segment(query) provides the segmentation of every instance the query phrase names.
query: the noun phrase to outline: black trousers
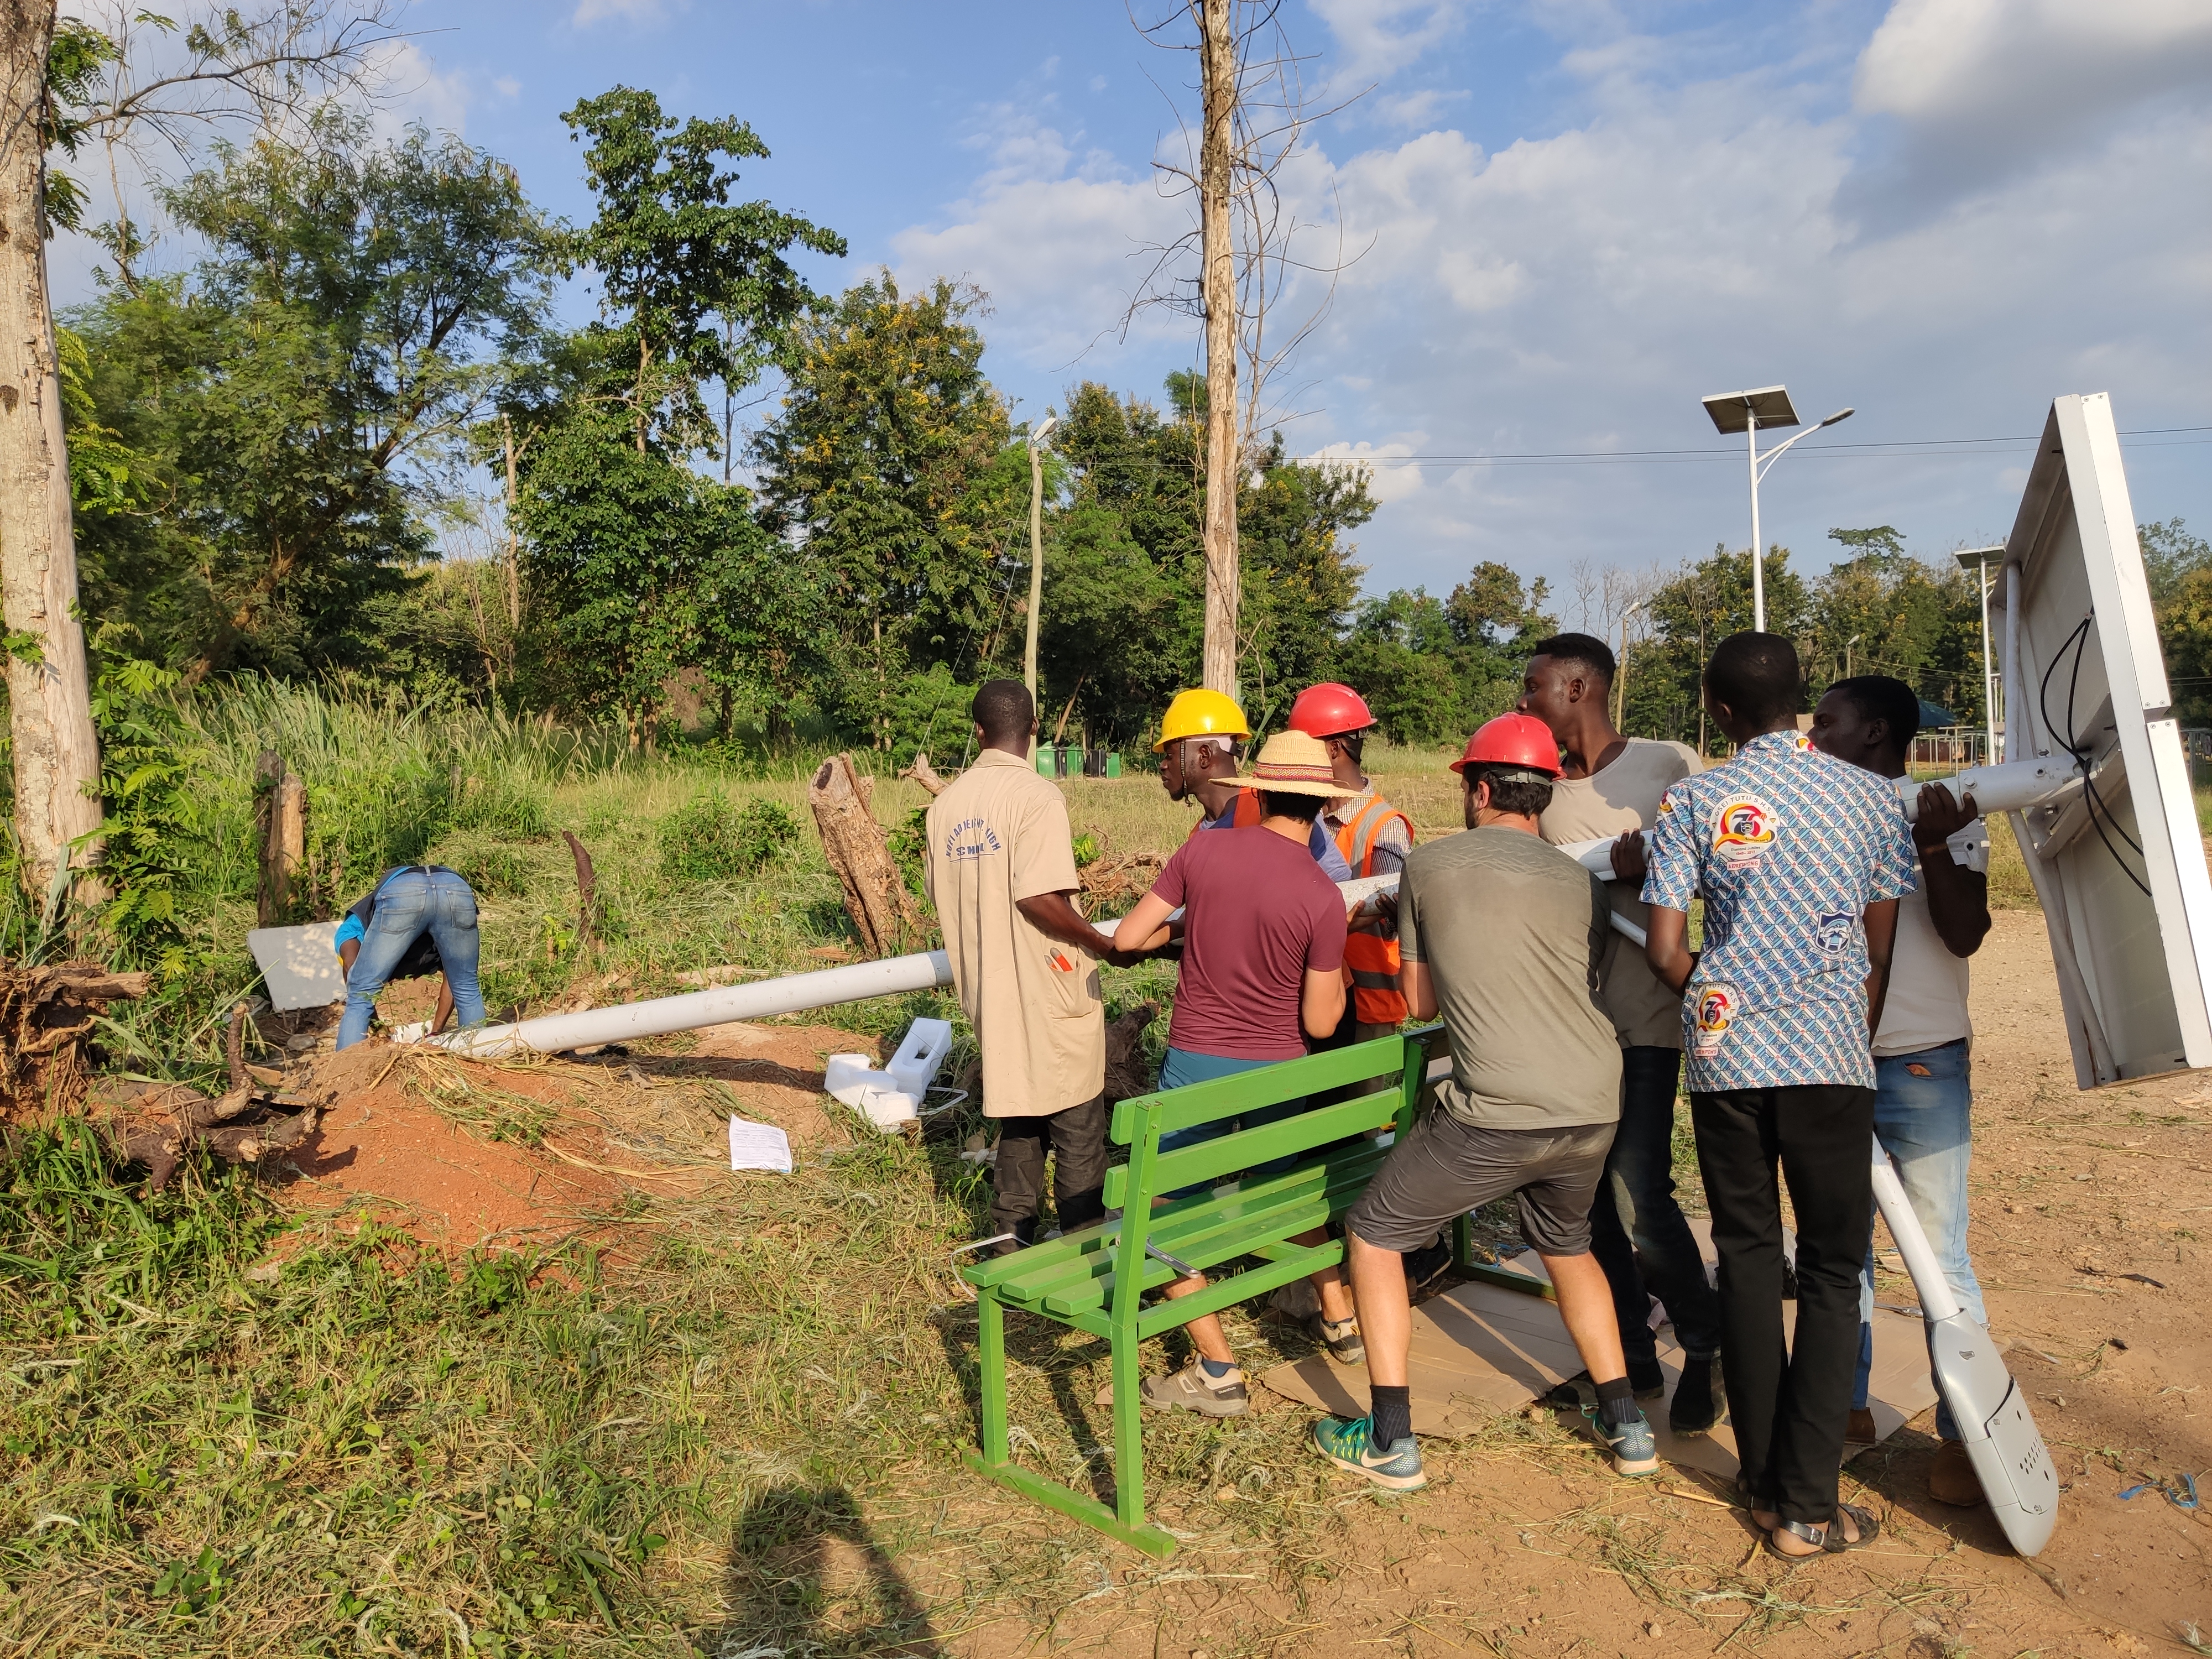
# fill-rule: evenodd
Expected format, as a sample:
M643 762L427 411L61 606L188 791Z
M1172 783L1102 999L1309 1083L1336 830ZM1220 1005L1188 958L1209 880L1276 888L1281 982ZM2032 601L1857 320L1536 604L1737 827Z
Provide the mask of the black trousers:
M1620 1121L1590 1215L1591 1251L1607 1277L1631 1378L1640 1382L1659 1375L1656 1339L1649 1322L1649 1295L1661 1298L1686 1357L1710 1359L1720 1351L1721 1338L1718 1300L1708 1284L1702 1255L1677 1200L1673 1172L1673 1139L1681 1052L1663 1047L1638 1045L1624 1048Z
M1103 1093L1052 1115L1000 1118L990 1218L992 1233L1012 1232L1024 1245L1035 1241L1048 1147L1054 1158L1054 1194L1060 1230L1070 1232L1103 1218L1103 1186L1107 1166L1108 1106Z
M1692 1094L1692 1119L1717 1255L1726 1393L1745 1484L1754 1502L1788 1520L1815 1526L1832 1520L1858 1346L1859 1274L1871 1233L1870 1166L1875 1089L1825 1085ZM1785 1342L1783 1299L1784 1243L1778 1164L1795 1211L1797 1297L1794 1340Z

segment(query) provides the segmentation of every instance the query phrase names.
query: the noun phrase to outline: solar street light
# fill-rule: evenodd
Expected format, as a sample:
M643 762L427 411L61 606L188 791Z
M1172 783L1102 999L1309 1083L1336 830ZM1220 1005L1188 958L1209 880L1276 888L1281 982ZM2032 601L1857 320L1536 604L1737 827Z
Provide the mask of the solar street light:
M1776 459L1802 438L1850 417L1856 411L1848 406L1761 455L1755 437L1760 428L1778 428L1801 424L1785 387L1778 386L1707 396L1700 401L1722 434L1742 432L1746 434L1749 481L1754 629L1764 632L1765 623L1759 492L1759 481Z

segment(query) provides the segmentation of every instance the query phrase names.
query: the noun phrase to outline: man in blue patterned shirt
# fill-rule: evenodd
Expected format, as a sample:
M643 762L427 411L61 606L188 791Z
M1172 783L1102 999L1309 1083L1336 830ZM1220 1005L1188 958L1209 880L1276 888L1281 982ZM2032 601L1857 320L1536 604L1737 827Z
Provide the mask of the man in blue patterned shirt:
M1789 1559L1860 1547L1875 1535L1873 1516L1838 1501L1837 1483L1857 1349L1857 1276L1870 1233L1870 1164L1875 1085L1870 1034L1880 1020L1899 897L1915 889L1916 856L1910 830L1887 781L1808 747L1795 729L1802 678L1793 646L1779 635L1744 631L1720 642L1704 673L1705 704L1741 752L1727 764L1673 785L1656 815L1644 897L1650 908L1648 958L1662 983L1683 991L1688 1091L1720 1271L1726 1391L1747 1493L1771 1552ZM1785 1345L1782 1310L1784 1249L1778 1164L1796 1212L1798 1302L1794 1344ZM1705 899L1703 951L1687 951L1686 922L1693 894Z

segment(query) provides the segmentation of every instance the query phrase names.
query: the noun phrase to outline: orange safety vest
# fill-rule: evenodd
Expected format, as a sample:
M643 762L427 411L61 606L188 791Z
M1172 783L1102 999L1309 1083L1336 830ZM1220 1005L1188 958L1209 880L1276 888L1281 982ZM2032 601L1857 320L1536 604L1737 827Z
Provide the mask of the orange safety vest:
M1398 939L1357 931L1347 935L1344 958L1352 975L1355 1020L1363 1024L1396 1025L1407 1018L1408 1006L1398 986L1402 958ZM1377 795L1370 795L1360 810L1336 835L1336 846L1357 878L1373 875L1372 860L1381 830L1394 818L1404 823L1410 848L1414 832L1410 817Z
M1261 823L1262 817L1256 789L1238 789L1237 799L1234 804L1231 828L1255 827ZM1202 815L1194 825L1187 840L1195 836L1211 820Z

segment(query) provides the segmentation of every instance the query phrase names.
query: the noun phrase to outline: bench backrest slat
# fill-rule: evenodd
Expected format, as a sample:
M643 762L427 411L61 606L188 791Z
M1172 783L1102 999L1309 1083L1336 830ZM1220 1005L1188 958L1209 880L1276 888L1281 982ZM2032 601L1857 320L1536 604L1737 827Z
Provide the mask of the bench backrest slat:
M1400 1111L1401 1091L1394 1090L1313 1109L1273 1123L1239 1130L1201 1144L1155 1155L1152 1187L1156 1194L1218 1179L1231 1172L1272 1160L1309 1152L1393 1124ZM1128 1166L1109 1170L1103 1199L1108 1208L1124 1208L1127 1200Z
M1133 1146L1145 1128L1146 1112L1157 1112L1158 1130L1169 1132L1237 1116L1244 1112L1380 1077L1398 1078L1403 1064L1404 1036L1395 1035L1223 1078L1119 1102L1114 1109L1110 1133L1115 1143Z

